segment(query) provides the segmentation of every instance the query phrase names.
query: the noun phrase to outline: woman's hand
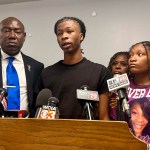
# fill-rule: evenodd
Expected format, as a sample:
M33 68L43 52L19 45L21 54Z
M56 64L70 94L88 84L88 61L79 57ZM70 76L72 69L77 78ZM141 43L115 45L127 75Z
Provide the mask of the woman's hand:
M116 93L111 93L109 96L109 106L112 108L116 108L117 107L117 103L119 99Z

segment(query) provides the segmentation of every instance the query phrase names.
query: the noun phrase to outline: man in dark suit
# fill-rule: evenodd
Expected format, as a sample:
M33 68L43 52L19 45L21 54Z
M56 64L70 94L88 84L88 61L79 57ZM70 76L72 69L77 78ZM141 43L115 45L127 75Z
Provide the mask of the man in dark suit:
M34 88L37 80L41 72L44 67L44 64L22 53L21 50L22 47L26 37L26 34L24 26L22 22L16 18L14 17L8 17L0 22L0 44L1 48L0 53L0 87L4 87L9 88L9 85L7 85L7 76L6 69L8 65L8 58L10 57L14 57L13 65L17 71L20 85L20 102L19 107L20 105L20 110L26 110L28 111L30 115L28 116L33 117L34 115L36 96L34 92ZM9 105L14 102L8 100L8 105Z

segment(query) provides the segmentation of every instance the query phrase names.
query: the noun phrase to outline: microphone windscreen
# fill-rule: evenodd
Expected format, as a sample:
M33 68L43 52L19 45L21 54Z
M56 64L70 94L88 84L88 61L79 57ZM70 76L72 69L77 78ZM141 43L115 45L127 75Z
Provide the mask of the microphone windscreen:
M4 88L0 88L0 93L3 97L7 97L8 94L6 89Z
M54 97L50 97L48 100L48 102L49 106L58 107L59 100L57 99L59 98Z
M36 99L36 108L39 107L44 106L42 105L47 105L48 101L49 98L52 97L52 93L50 89L45 89L47 88L43 89L39 92L39 93Z

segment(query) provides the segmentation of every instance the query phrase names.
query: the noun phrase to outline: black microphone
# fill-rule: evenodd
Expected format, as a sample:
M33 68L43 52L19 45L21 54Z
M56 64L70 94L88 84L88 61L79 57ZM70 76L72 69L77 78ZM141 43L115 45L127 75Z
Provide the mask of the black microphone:
M43 105L47 105L48 101L48 100L52 95L52 94L51 90L47 89L42 89L39 93L36 99L36 111L35 118L39 118L40 112L41 114L42 107Z
M84 107L85 115L86 119L93 120L94 120L93 109L93 107L91 103L93 101L99 101L99 95L97 91L91 91L89 90L89 86L85 85L84 85L79 88L81 89L77 89L77 98L80 99L84 100L85 102Z
M4 108L6 111L7 105L7 96L8 94L6 89L4 88L0 88L0 101L1 101Z
M121 107L122 105L122 108L130 119L131 117L130 110L128 102L128 97L126 89L127 89L130 83L128 77L126 73L121 75L116 74L118 75L114 75L114 77L108 80L107 79L107 84L110 92L115 91L118 93L119 101Z
M48 101L47 105L43 105L40 113L38 117L38 118L47 119L58 119L59 117L59 111L58 106L59 102L58 98L54 97L50 97L48 100Z
M7 106L7 97L6 99L8 92L7 94L7 90L4 88L0 88L0 114L3 119L5 115L4 114L4 110L6 110Z
M3 97L7 97L8 94L6 89L4 88L0 88L0 92L1 98L0 97L1 102Z

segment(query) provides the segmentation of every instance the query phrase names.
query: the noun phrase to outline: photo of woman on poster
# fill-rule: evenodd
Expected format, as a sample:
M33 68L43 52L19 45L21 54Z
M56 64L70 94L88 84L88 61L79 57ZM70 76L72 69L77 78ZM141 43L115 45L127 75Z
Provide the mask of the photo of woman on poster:
M129 126L137 138L138 138L146 142L146 143L150 143L150 101L145 97L137 99L136 99L129 102L130 107L131 119L129 123L128 121Z

